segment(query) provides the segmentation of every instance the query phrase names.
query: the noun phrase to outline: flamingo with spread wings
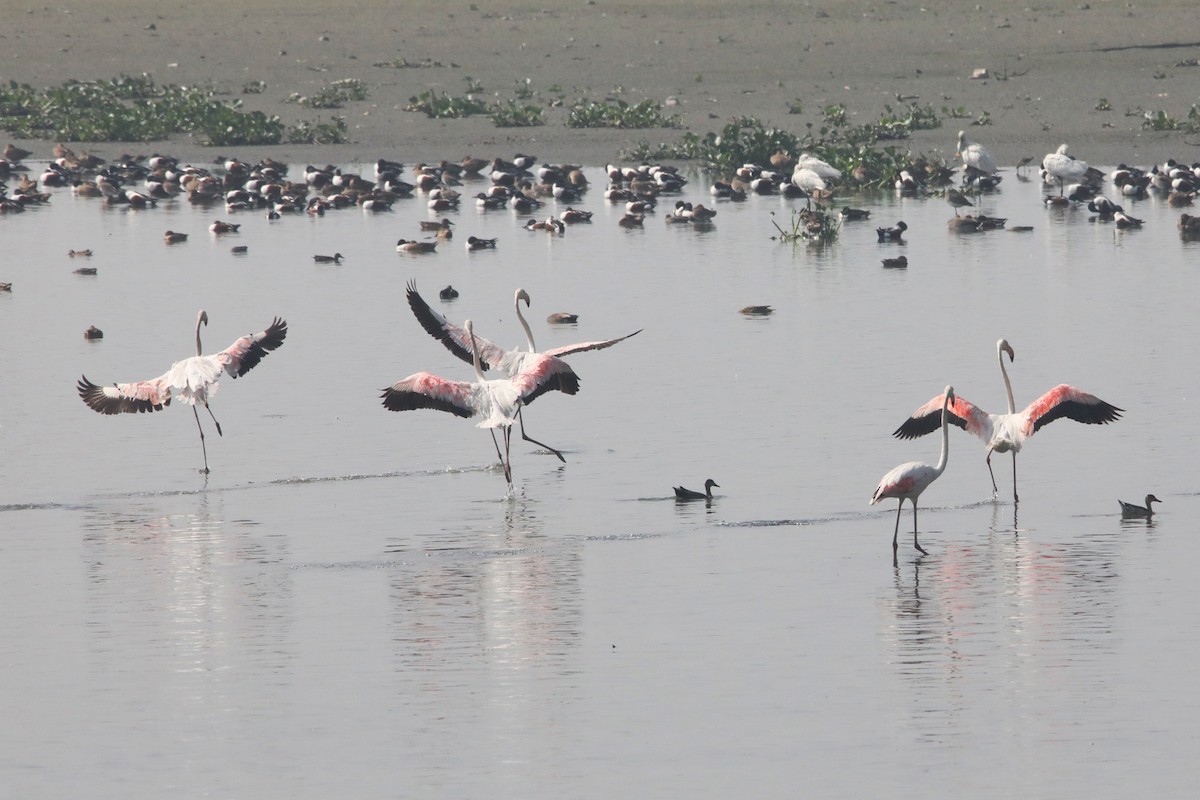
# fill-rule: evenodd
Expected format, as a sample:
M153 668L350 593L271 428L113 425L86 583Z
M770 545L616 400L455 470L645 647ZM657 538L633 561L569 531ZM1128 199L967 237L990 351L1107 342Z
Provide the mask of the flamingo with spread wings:
M481 370L485 372L493 368L512 378L522 373L530 361L539 362L544 357L569 370L562 357L576 353L608 348L637 334L640 330L619 338L566 345L539 352L536 348L531 330L521 311L521 301L530 306L530 297L524 289L518 288L515 293L514 302L518 319L526 335L528 350L517 348L506 350L493 342L482 337L470 335L466 330L452 323L428 305L416 289L415 282L409 282L406 288L407 300L416 318L430 335L442 342L449 351L462 360L469 362L473 361L472 338L477 348ZM522 438L548 450L565 462L561 452L528 436L523 425L523 416L518 408L517 416L520 426Z
M282 345L288 332L287 322L278 317L262 332L241 337L223 351L207 356L202 354L200 327L208 324L208 314L201 309L196 322L196 355L174 363L165 374L150 380L101 386L93 383L83 375L76 385L83 401L96 412L108 415L123 413L146 413L160 410L169 405L173 394L177 400L192 406L200 436L204 461L203 473L209 473L204 434L195 406L201 403L208 411L220 436L224 434L209 405L209 398L215 395L221 375L226 372L233 378L242 377L268 354Z
M1015 360L1015 352L1003 337L997 343L997 354L1007 393L1008 414L993 414L983 410L961 397L956 396L950 407L950 422L980 438L987 447L987 465L992 479L994 495L998 491L991 465L992 452L1011 452L1013 456L1013 489L1014 503L1019 501L1016 485L1016 456L1027 439L1047 424L1063 417L1086 424L1106 424L1119 419L1124 410L1070 385L1060 384L1039 397L1020 412L1016 411L1011 384L1003 359L1004 354L1008 354L1010 361ZM911 439L937 430L944 396L939 394L917 410L892 434L898 438Z
M525 359L522 368L510 377L489 380L484 378L478 344L473 332L473 323L467 319L462 329L466 334L477 379L474 383L448 380L426 372L413 374L384 389L381 395L384 407L392 411L404 411L424 408L445 411L464 418L483 417L476 427L489 428L508 483L512 484L511 462L509 452L511 428L522 406L531 402L545 392L555 390L574 395L578 390L578 378L565 361L538 354ZM494 428L502 428L505 445L503 455L495 439Z

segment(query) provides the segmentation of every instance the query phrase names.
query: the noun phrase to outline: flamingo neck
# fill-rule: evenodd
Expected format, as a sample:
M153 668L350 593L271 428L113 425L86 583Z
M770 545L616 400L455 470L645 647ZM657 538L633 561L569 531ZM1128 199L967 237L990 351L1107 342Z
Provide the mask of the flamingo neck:
M1003 349L998 348L998 358L1000 367L1004 381L1007 395L1008 413L1015 414L1015 404L1011 382L1004 363L1003 357L1004 353Z
M522 313L520 306L520 300L518 299L515 304L516 312L520 323L525 332L530 353L536 352L533 336L530 328Z
M468 327L467 331L470 337L471 343L473 365L476 373L478 382L483 383L485 379L483 374L477 342L472 328Z
M200 316L197 321L195 334L196 352L197 357L202 355L202 347L200 333L201 326L204 320L204 316Z
M943 473L947 465L948 459L948 444L949 438L948 434L949 420L949 394L944 399L941 427L942 439L941 448L938 462L935 467L935 472L938 477Z

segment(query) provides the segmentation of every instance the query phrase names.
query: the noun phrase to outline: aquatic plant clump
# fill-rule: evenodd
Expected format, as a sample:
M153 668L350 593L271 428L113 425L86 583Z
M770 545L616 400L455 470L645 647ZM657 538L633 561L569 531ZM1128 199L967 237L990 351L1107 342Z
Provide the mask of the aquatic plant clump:
M666 115L662 113L662 104L648 99L632 104L618 99L609 101L578 101L571 107L566 123L569 128L597 128L608 127L622 129L667 128L680 128L679 116L675 115Z
M39 90L13 81L0 89L0 127L16 137L91 142L119 141L142 142L162 140L181 133L194 135L205 144L219 146L279 144L289 132L279 117L256 111L244 111L240 100L222 100L212 86L185 86L155 83L149 75L133 76L123 75L110 80L66 82L62 85Z

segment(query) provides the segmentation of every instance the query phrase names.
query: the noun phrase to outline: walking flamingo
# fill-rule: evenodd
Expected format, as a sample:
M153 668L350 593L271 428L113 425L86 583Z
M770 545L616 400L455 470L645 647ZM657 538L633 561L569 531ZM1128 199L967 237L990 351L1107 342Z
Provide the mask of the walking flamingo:
M871 505L888 498L895 498L899 500L893 539L894 560L897 547L898 528L904 499L910 500L913 509L914 523L914 547L924 555L928 552L919 544L917 522L917 501L920 495L944 472L948 458L948 426L951 416L949 408L955 401L953 386L947 386L942 396L941 421L942 441L939 459L935 467L922 462L908 462L898 466L884 475L870 500Z
M1004 414L990 414L958 396L952 404L950 422L979 437L987 447L987 465L992 479L994 495L998 491L990 461L993 452L1013 452L1013 489L1014 503L1019 502L1016 484L1016 455L1030 436L1054 420L1065 417L1086 424L1105 424L1119 419L1123 410L1075 387L1065 384L1058 385L1035 400L1021 412L1016 411L1011 384L1003 359L1005 352L1011 361L1015 360L1015 353L1007 341L1002 338L997 342L997 355L1007 394L1008 412ZM916 410L893 434L896 438L909 439L927 434L936 429L936 412L944 399L938 395Z
M195 407L197 403L203 404L215 424L219 436L224 434L209 405L209 398L217 392L219 379L224 371L236 379L255 367L267 354L283 344L288 331L287 322L278 317L262 332L241 337L223 351L209 356L202 355L200 327L208 324L207 312L201 309L196 322L196 355L174 363L164 375L150 380L101 386L92 383L83 375L76 385L83 401L95 411L108 415L123 413L146 413L159 410L170 404L173 393L178 400L192 406L201 441L204 460L203 474L209 474L204 433Z
M517 348L507 350L482 337L473 337L478 346L481 369L486 371L494 367L512 379L527 368L527 362L543 357L551 359L567 369L562 357L576 353L608 348L641 332L640 330L619 338L560 346L538 353L531 330L521 311L521 300L529 307L531 298L524 289L518 288L513 296L518 319L526 335L528 350ZM429 306L416 289L415 282L409 282L406 288L406 296L411 309L419 322L429 334L443 343L448 350L462 360L469 362L473 360L471 338L466 330L455 325ZM548 450L565 462L561 452L527 436L523 424L523 415L517 410L522 438Z
M462 329L466 334L477 379L474 383L447 380L424 371L411 375L382 390L383 406L392 412L427 408L444 411L466 418L477 416L484 418L476 427L489 428L508 483L512 484L511 463L509 454L511 427L523 405L530 403L546 391L556 390L573 395L578 391L578 377L564 361L535 353L523 360L521 369L509 377L489 380L484 378L478 342L474 335L472 321L466 320ZM502 428L505 447L502 455L495 439L494 428Z

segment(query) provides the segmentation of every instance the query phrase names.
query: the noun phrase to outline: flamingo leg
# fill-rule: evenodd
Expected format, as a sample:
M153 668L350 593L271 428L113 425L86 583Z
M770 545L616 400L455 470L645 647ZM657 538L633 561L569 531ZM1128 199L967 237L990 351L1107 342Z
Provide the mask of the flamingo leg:
M520 424L521 434L523 439L533 443L551 452L555 455L565 464L565 459L560 451L528 436L523 426L523 416L520 410L518 410L518 419Z
M505 466L506 478L508 471L507 464L503 455L500 450L498 443L495 436L494 427L493 429L489 429L492 437L494 446L496 450L499 461Z
M900 498L898 504L896 521L894 530L893 543L894 559L898 546L897 537L898 539L898 530L903 502L903 498Z
M1016 473L1016 452L1014 449L1012 458L1013 460L1013 481L1014 501L1015 505L1019 500L1017 492Z
M927 551L920 545L917 536L917 503L914 497L912 501L914 516L914 547L923 554L927 556Z
M510 457L511 426L505 427L503 436L505 443L504 466L506 480L511 487L512 483L512 477Z
M204 460L204 467L201 471L205 474L209 474L209 468L207 463L207 459L204 433L199 420L198 413L193 404L193 412L199 432Z
M220 424L216 419L208 403L206 401L204 404L206 409L210 415L216 427L219 436L223 436Z
M995 498L998 492L998 486L997 486L991 464L991 456L993 452L990 448L987 453L986 461L991 479L993 484L993 497Z

